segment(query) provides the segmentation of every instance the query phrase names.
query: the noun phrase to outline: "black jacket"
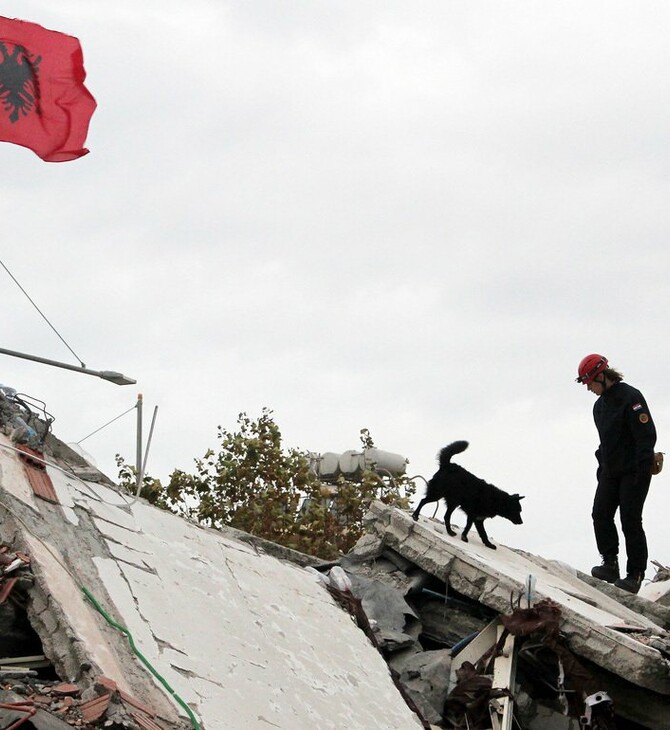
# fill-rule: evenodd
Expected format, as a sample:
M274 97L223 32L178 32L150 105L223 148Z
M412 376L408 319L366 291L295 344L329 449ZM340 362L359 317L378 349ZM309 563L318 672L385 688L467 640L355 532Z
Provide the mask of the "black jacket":
M645 400L640 391L623 382L618 382L609 387L595 402L593 411L594 419L600 438L600 444L596 454L601 471L612 476L618 476L625 473L637 472L641 474L648 474L651 468L656 440L656 429Z

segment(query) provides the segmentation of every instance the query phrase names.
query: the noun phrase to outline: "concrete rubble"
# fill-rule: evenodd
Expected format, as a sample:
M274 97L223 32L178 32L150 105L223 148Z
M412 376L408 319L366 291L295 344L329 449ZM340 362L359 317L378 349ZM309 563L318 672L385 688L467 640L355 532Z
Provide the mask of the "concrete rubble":
M231 531L208 530L125 494L106 482L82 479L64 458L49 454L45 471L56 499L46 493L42 477L29 476L39 456L31 455L0 434L0 542L28 560L31 582L20 595L15 585L7 600L17 599L39 645L30 650L49 659L49 679L78 686L72 714L85 703L104 711L100 718L80 727L243 729L268 726L278 728L421 728L422 722L401 695L382 656L313 573L303 567L319 561ZM26 697L36 704L53 695L38 675L40 687L27 686L23 695L9 682L1 685L16 713ZM13 657L27 656L21 646L14 646ZM47 713L52 706L45 701L40 707Z
M496 551L484 547L475 535L468 544L448 535L441 521L411 515L378 502L371 504L366 533L348 556L328 564L234 530L211 531L156 508L118 489L80 456L45 431L38 443L16 443L16 425L0 434L0 727L93 728L240 730L248 728L399 730L425 728L491 730L667 730L670 708L670 614L662 579L632 596L564 565L500 545ZM11 415L11 407L0 398L0 417Z
M508 689L514 700L514 727L535 730L599 727L667 729L670 706L670 610L665 606L623 592L561 564L499 545L495 552L485 547L474 537L468 544L448 535L442 522L423 518L414 523L411 515L378 502L372 505L368 518L368 532L341 564L351 581L351 591L361 599L371 622L376 625L386 658L401 677L424 717L439 727L492 728L487 709L484 719L463 712L457 717L453 708L491 699L491 681L481 667L459 679L458 674L467 664L475 665L496 643L495 634L467 662L467 642L497 621L517 637L517 665L515 683ZM600 693L609 700L599 708L587 708L582 699ZM393 602L377 598L385 594L377 582L398 593ZM398 595L404 597L406 605L398 604Z

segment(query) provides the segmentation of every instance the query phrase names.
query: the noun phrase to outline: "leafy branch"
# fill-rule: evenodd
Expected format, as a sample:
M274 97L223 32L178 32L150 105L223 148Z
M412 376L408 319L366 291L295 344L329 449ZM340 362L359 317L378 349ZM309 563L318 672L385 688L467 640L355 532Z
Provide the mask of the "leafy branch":
M233 527L299 551L330 561L349 551L363 533L363 519L374 498L408 510L416 486L405 477L393 479L366 469L357 483L340 477L335 485L326 485L320 481L307 452L283 448L281 433L269 409L265 408L255 421L245 413L239 413L235 432L218 427L218 452L209 448L202 458L195 459L195 472L190 474L178 469L172 472L167 486L149 476L143 478L142 496L154 504L213 528ZM136 471L117 455L120 484L130 491L135 492ZM363 449L373 448L374 444L368 430L362 428L360 436Z

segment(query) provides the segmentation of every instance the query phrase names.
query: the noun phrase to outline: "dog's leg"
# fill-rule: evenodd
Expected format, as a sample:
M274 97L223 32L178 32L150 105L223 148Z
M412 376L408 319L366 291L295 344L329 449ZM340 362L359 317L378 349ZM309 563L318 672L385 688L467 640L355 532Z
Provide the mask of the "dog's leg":
M457 505L451 506L447 503L447 509L444 517L444 521L447 532L451 536L455 536L456 532L452 529L450 523L452 515Z
M474 523L478 533L484 545L489 548L493 549L497 549L496 545L492 544L485 530L483 520L475 520Z
M429 499L428 497L424 497L419 503L417 507L414 511L412 515L413 520L417 521L421 510L426 503L437 501L433 499Z
M473 522L473 518L469 517L468 515L466 525L461 535L461 540L465 542L469 542L467 536L469 531L472 526Z

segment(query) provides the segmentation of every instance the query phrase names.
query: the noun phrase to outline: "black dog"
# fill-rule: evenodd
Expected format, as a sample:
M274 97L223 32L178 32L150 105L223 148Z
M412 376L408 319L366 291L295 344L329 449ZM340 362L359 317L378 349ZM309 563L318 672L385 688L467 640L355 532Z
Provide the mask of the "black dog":
M464 451L468 446L468 441L457 441L441 449L439 456L439 469L429 481L427 485L426 494L413 513L413 519L417 520L422 507L427 503L444 499L447 507L444 519L448 535L456 536L450 525L451 516L458 506L464 511L467 517L467 522L461 536L462 541L468 542L467 535L473 523L484 545L495 550L495 545L491 543L484 528L483 520L500 515L515 524L522 524L520 500L525 498L517 494L511 495L475 476L462 467L451 463L451 457Z

